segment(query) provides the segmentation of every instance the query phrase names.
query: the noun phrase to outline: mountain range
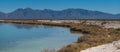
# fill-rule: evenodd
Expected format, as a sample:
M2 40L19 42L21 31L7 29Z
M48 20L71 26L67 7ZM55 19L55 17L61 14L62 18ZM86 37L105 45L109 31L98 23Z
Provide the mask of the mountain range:
M83 9L76 9L70 8L72 9L58 10L60 11L48 9L40 10L34 10L30 8L26 8L24 9L20 8L12 12L8 13L6 13L0 12L0 19L120 19L120 14L113 14L97 11L95 11Z

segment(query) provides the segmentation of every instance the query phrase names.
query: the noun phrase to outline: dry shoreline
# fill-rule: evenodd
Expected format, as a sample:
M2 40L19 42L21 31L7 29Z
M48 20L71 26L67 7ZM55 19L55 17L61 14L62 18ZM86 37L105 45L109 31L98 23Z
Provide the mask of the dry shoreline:
M57 26L64 27L68 27L72 30L71 31L79 32L85 34L85 35L79 38L78 39L77 44L71 44L64 47L59 50L58 52L80 52L82 50L92 47L105 44L108 43L110 43L117 40L120 40L120 34L119 36L120 32L120 21L118 20L99 20L101 21L97 20L0 20L0 23L10 23L25 24L38 25L42 25ZM116 24L118 25L115 25Z
M116 41L114 41L114 42L102 45L90 48L80 51L83 52L120 52L120 40Z

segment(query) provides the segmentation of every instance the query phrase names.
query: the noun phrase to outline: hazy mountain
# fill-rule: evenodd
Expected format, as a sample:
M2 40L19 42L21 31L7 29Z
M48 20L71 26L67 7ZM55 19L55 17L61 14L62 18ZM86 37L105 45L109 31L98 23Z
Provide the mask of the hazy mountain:
M34 10L30 8L27 8L25 9L20 8L10 13L5 14L5 13L0 12L0 19L120 19L120 14L115 15L108 13L101 12L97 11L94 11L82 9L67 9L59 11L49 10L51 9L38 10Z
M6 15L5 13L1 12L0 13L0 19L5 19Z
M116 16L120 18L120 14L116 14Z

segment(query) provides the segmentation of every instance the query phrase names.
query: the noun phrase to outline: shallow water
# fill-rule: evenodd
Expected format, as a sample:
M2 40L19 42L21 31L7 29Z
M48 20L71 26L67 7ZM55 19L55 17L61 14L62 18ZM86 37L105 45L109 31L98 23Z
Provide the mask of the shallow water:
M30 25L14 24L0 24L0 52L40 52L45 49L48 49L53 50L58 49L62 47L71 43L77 42L77 38L80 36L83 36L80 34L74 34L70 33L70 29L68 28L57 27L43 26L36 26Z

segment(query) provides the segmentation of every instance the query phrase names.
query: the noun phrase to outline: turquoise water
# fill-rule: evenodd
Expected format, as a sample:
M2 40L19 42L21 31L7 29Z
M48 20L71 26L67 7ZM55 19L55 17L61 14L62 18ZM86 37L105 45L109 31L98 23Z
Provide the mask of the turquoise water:
M43 26L36 26L30 25L14 24L0 24L0 52L40 52L45 49L53 50L58 49L62 47L71 43L77 42L77 38L82 35L79 34L74 34L70 33L70 29L68 28L57 27Z

